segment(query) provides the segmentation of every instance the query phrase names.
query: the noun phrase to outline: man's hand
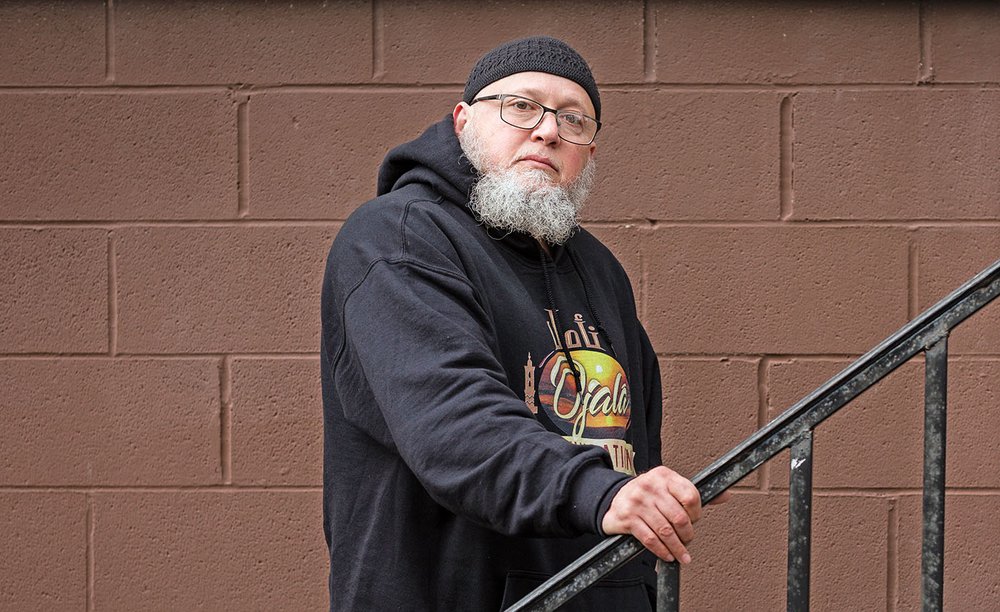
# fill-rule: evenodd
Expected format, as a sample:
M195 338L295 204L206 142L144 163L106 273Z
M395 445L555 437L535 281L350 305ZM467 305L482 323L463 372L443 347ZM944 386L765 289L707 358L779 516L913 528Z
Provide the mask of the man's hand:
M602 519L602 528L607 535L631 534L648 549L660 558L670 562L676 559L685 564L692 560L685 546L694 538L693 524L699 520L702 510L700 495L695 486L687 479L666 467L660 466L635 478L622 487L613 499L608 511ZM712 503L726 501L730 495L726 491Z

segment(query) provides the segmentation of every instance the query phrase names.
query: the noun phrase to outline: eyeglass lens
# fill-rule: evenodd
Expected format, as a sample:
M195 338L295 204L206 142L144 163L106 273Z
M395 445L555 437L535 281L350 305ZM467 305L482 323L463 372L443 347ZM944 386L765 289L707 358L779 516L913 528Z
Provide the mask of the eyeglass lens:
M533 129L542 121L545 110L540 104L529 99L517 96L509 95L501 100L500 111L502 120L516 127L527 129ZM598 127L594 120L578 112L556 110L558 133L563 139L576 144L588 144L593 141Z

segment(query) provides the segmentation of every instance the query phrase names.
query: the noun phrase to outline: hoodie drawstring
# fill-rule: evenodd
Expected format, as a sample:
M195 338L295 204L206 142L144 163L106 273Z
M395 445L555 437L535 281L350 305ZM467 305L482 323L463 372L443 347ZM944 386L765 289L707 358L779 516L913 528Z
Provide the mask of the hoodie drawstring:
M555 303L553 290L547 262L548 257L540 243L538 247L549 309L552 311L555 322L560 329L564 329L559 310ZM580 374L568 348L565 342L559 342L571 372L576 382L576 386L578 390L582 391ZM554 332L560 333L559 328Z
M583 289L587 307L596 327L598 334L606 340L611 355L617 358L617 354L610 336L603 324L593 303L588 282L584 273L580 267L576 257L568 245L564 245L565 250L576 273L581 282ZM540 244L538 246L544 281L548 306L552 312L555 322L559 329L554 332L558 334L563 329L569 329L564 327L560 311L556 305L552 283L548 265L548 256ZM559 342L571 372L576 381L578 389L582 389L580 374L576 364L565 342Z
M581 282L584 292L586 303L599 334L601 334L608 343L609 351L617 359L617 355L610 336L605 329L596 309L593 304L586 277L573 252L567 243L565 250Z

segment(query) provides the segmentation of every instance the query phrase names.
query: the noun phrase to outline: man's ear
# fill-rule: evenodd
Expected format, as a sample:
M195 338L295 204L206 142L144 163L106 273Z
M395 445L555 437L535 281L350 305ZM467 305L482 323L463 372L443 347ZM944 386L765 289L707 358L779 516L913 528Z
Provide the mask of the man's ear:
M469 119L469 114L471 111L471 107L463 101L458 103L453 110L453 119L455 132L456 136L460 135Z

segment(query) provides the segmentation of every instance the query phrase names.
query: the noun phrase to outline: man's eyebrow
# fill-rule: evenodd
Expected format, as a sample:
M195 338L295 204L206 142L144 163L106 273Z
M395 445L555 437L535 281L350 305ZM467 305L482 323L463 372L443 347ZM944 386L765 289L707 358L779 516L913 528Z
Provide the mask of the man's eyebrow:
M537 101L540 97L544 97L542 91L529 86L528 87L518 88L511 92L516 95L521 95ZM560 110L572 107L584 111L586 110L586 105L582 100L564 99L565 104L559 104L556 108Z

